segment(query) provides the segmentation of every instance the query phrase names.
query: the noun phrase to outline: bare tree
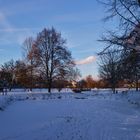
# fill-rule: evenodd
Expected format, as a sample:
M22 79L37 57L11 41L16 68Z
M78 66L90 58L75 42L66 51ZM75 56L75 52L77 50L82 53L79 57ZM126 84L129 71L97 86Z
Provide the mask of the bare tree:
M61 36L61 34L57 32L54 28L50 29L46 29L46 28L41 32L39 33L35 42L35 46L37 49L38 50L36 62L37 60L39 65L39 71L43 74L41 75L45 78L47 86L48 86L48 92L51 92L52 82L59 77L63 78L69 75L69 74L73 69L75 65L74 63L70 52L65 45L66 44L66 40L64 40Z
M33 59L35 58L34 55L35 55L37 50L36 49L35 45L34 44L34 39L31 37L28 38L27 37L23 44L23 49L24 57L28 70L28 75L30 78L29 82L27 83L30 85L30 89L32 92L33 84L34 77L35 71L35 69L37 65L35 60Z
M123 62L121 62L123 66L121 72L122 70L122 75L123 79L127 80L127 82L128 80L130 84L134 83L135 88L136 86L136 90L137 92L139 87L140 71L140 57L139 52L138 54L136 50L132 50L134 51L129 51L125 52L125 55L122 55L121 60Z
M107 15L105 19L105 20L116 19L120 22L119 23L117 27L120 30L114 31L110 31L105 35L104 35L100 41L104 42L107 45L102 52L98 53L101 55L102 55L106 54L111 47L115 48L115 52L114 53L118 52L122 52L122 71L126 70L124 71L125 75L122 75L123 77L132 81L135 81L136 85L136 90L138 90L139 70L140 72L139 68L140 54L140 1L138 0L105 0L104 2L102 1L106 8Z
M120 69L121 71L120 65L121 67L120 62L120 53L116 52L114 54L114 50L107 50L109 51L105 54L101 55L100 60L99 66L99 70L100 78L107 82L109 86L109 88L110 86L115 94L115 88L116 88L118 83L120 79L120 71L121 73Z

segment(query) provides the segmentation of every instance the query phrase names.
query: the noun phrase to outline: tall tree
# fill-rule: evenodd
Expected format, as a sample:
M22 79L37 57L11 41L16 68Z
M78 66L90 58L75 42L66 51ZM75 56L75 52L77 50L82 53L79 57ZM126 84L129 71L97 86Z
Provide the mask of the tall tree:
M112 88L112 89L115 94L115 88L116 88L119 81L121 77L120 74L121 68L120 57L120 53L116 52L114 54L114 50L108 50L108 52L100 57L99 70L100 78L104 80L104 81L108 83L108 86Z
M136 89L138 89L139 71L139 66L140 68L138 61L140 61L140 15L140 1L138 0L107 0L103 1L101 0L104 5L105 5L106 9L106 15L105 20L107 21L111 19L115 20L113 21L118 21L119 24L114 24L117 25L116 28L113 28L117 31L110 31L105 35L104 35L100 41L103 41L107 45L101 53L98 54L102 55L107 52L107 50L111 47L115 47L115 51L120 52L122 52L123 56L121 61L123 61L122 66L122 71L124 71L125 69L125 75L123 74L124 72L122 72L124 78L128 79L132 81L134 80L136 84ZM134 72L135 70L135 74Z
M28 75L30 78L30 79L28 83L30 87L31 92L32 91L33 85L33 83L35 71L36 66L37 66L34 59L35 58L34 55L35 55L37 50L36 49L35 45L34 44L34 39L31 37L27 38L26 38L23 44L23 51L25 60L28 70Z
M128 83L134 83L136 88L136 90L137 92L139 87L140 71L140 57L139 52L138 54L136 50L132 50L134 51L129 51L123 55L121 59L122 63L122 65L125 67L122 67L122 75L123 79L127 79L126 80L130 82Z
M38 61L39 67L39 71L43 74L41 75L45 78L47 86L48 86L48 92L51 92L52 82L59 77L64 77L69 75L69 74L73 69L75 65L72 58L70 51L67 49L66 44L66 40L65 40L61 37L61 33L58 33L54 28L50 29L46 29L46 28L39 33L35 42L35 46L38 51L37 50L36 59L37 63Z

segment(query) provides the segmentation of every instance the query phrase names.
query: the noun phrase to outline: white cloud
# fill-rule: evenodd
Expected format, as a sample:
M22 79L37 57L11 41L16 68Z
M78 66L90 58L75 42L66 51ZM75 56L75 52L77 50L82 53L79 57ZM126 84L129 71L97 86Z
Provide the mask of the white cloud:
M7 29L7 30L12 28L11 24L9 23L4 13L0 11L0 28L3 29Z
M88 64L93 62L97 59L96 58L95 56L90 56L86 58L78 61L75 61L75 64L80 65Z
M0 40L1 40L0 44L4 44L7 45L15 43L14 44L22 45L22 44L27 37L34 36L34 31L30 29L24 30L20 29L22 30L16 31L13 27L13 29L10 30L12 31L0 31L0 38L1 36Z
M0 10L0 44L7 44L5 45L9 44L14 43L21 45L25 39L26 37L31 36L33 35L35 31L39 30L39 28L19 28L15 27L10 23L6 17L6 15L2 12Z

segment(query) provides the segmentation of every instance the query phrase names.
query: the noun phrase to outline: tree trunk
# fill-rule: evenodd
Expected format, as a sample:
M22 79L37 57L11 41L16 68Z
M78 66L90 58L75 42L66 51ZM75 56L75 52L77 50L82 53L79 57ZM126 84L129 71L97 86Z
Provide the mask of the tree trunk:
M48 92L51 93L51 89L52 88L48 87Z
M139 87L138 76L136 73L136 91L138 91Z
M114 78L113 77L112 86L112 90L115 95L116 87L116 83Z
M139 84L137 79L136 81L136 91L140 90L139 89Z
M33 81L32 72L32 68L31 71L31 80L30 78L31 82L30 87L30 91L32 91L32 88L33 84L32 86Z
M33 61L31 59L31 80L30 91L32 91L33 85Z
M48 85L48 92L51 93L52 84L52 80L49 80Z

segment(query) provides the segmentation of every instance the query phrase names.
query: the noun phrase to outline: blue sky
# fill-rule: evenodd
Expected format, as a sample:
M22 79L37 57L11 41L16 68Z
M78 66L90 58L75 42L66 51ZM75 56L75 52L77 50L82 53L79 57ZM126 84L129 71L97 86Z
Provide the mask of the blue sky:
M62 33L63 38L67 38L67 47L71 50L73 58L74 58L78 65L77 66L80 70L83 77L90 74L97 78L98 72L97 65L98 57L95 55L105 46L97 41L101 36L104 31L112 26L111 24L102 22L102 18L105 16L103 6L99 4L96 0L26 0L22 1L16 0L0 0L0 62L1 64L11 59L17 60L22 58L22 44L26 37L33 36L35 37L37 33L45 27L54 27Z

